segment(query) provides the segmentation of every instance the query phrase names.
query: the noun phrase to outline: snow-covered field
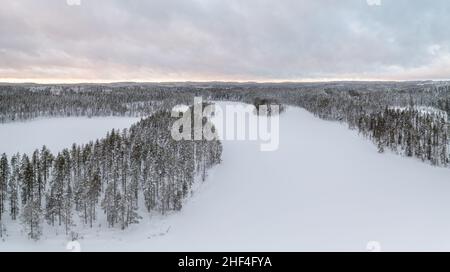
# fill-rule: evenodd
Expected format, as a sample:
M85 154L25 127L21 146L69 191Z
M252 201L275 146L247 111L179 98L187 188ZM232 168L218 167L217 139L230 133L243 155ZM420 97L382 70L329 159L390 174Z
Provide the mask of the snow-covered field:
M278 150L273 152L260 152L260 143L251 141L224 141L223 163L214 168L205 182L201 184L180 212L166 217L156 216L145 216L141 223L123 231L102 228L81 232L78 242L82 251L317 251L329 250L336 251L366 251L368 243L383 250L450 250L450 169L436 168L413 159L402 158L393 154L379 154L371 142L362 138L342 124L317 119L305 110L291 107L280 116L280 145ZM19 230L11 231L5 242L0 242L0 251L11 250L47 250L66 251L67 238L46 232L41 241L35 242L20 237Z
M67 118L41 118L28 121L0 124L0 154L6 153L9 157L17 152L21 153L25 153L29 155L37 148L41 149L44 144L54 153L58 152L65 148L70 148L74 142L81 144L87 143L92 140L103 137L112 129L119 129L128 128L134 123L140 120L139 118L127 117L94 117L90 118L84 117L69 117Z

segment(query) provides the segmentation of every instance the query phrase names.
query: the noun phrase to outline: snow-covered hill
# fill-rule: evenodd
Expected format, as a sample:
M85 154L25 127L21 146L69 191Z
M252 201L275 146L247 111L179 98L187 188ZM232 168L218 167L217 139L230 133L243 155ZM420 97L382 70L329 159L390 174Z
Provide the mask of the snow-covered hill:
M135 225L124 231L108 229L81 232L79 243L82 251L106 250L173 251L296 251L348 250L365 251L369 242L373 245L381 246L381 250L450 250L450 170L430 166L414 159L403 158L393 154L379 154L375 146L341 124L318 119L302 109L292 107L280 116L280 145L278 150L273 152L261 152L259 143L250 141L224 141L222 164L214 168L205 182L200 185L181 212L165 217L157 216L145 217L139 225ZM38 242L29 241L13 231L5 242L0 242L0 250L66 250L67 242L65 237L48 233Z

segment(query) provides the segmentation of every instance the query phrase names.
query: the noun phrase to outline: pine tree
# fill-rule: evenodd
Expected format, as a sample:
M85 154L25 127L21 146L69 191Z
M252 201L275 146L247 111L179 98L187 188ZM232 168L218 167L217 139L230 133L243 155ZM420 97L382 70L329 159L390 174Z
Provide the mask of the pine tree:
M54 160L52 153L48 150L46 146L45 145L42 147L41 154L41 158L40 163L41 163L40 167L42 175L43 181L43 186L45 187L47 185L50 174L51 166L52 168L53 158Z
M34 176L33 169L32 165L27 155L25 154L24 154L21 161L20 168L19 182L21 189L22 204L25 205L29 200L32 197L33 189Z
M18 155L13 155L11 159L11 173L8 185L8 196L10 205L10 215L12 220L16 220L19 214L19 187L20 169L20 165L19 161L20 159L20 155L16 154Z
M23 208L23 211L21 215L23 225L25 231L30 239L38 240L42 234L42 210L38 199L37 192L36 196L32 196Z
M7 198L7 187L9 176L10 171L8 161L6 154L3 154L0 159L0 237L4 236L3 235L3 214L5 210L5 206Z
M102 207L106 215L107 220L108 224L110 227L114 227L114 226L117 221L119 216L118 203L120 200L120 194L118 194L117 184L113 181L114 182L109 182L106 188L103 201L102 202Z
M63 208L63 216L66 235L68 235L71 228L75 225L73 219L73 209L72 211L73 205L73 199L72 188L70 183L69 181L65 187L64 195Z
M5 205L7 197L7 185L9 177L10 171L8 160L6 154L2 154L2 155L0 159L0 220L2 214L5 210Z
M92 229L93 223L96 219L96 207L98 203L101 192L101 177L99 169L95 169L90 179L84 187L83 197L84 209L84 220L86 225L89 221L89 225Z
M35 150L33 153L32 158L32 164L34 175L35 180L34 183L36 184L37 188L37 195L39 203L42 203L42 199L45 191L45 185L43 177L43 173L41 169L41 165L40 156L39 150Z
M69 151L66 149L57 155L55 160L52 174L52 178L50 182L50 190L47 195L46 208L46 218L49 224L54 225L56 220L59 226L64 225L66 233L67 235L74 224L73 217L73 197L71 167L71 159Z
M24 155L22 161L22 184L23 182L22 190L24 195L23 200L24 205L23 210L21 216L23 226L25 231L30 239L37 240L39 239L42 233L42 213L41 204L39 198L39 192L38 185L35 178L35 174L33 170L33 165L30 161L26 155Z
M46 207L46 218L50 225L54 225L57 219L58 225L61 225L63 220L63 216L65 196L64 192L65 190L65 183L67 179L67 175L66 170L67 167L65 159L61 153L57 155L55 160L53 169L52 178L50 184L50 191L47 196Z

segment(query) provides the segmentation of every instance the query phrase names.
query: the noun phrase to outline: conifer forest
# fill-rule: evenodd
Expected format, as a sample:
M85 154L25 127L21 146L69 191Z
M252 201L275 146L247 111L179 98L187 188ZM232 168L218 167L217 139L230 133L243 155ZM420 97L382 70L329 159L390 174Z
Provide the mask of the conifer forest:
M24 232L30 239L38 240L42 234L43 224L62 229L67 236L77 235L71 231L74 226L95 228L102 224L112 228L125 229L132 224L138 224L144 213L157 213L162 215L181 210L191 193L192 187L196 180L204 181L209 169L221 163L222 145L219 140L176 141L171 138L170 129L174 119L169 112L176 104L192 104L193 98L199 96L208 101L232 101L252 104L267 101L287 107L302 107L321 119L343 123L374 144L379 152L392 152L405 157L410 157L438 167L450 167L449 139L450 84L429 82L385 83L350 83L234 84L209 83L173 84L37 85L13 84L0 86L0 119L2 123L17 122L42 117L97 116L138 116L142 119L127 129L109 131L105 137L82 143L76 143L55 154L45 146L39 147L31 154L2 155L0 161L0 235L5 235L6 222L17 221L23 226Z

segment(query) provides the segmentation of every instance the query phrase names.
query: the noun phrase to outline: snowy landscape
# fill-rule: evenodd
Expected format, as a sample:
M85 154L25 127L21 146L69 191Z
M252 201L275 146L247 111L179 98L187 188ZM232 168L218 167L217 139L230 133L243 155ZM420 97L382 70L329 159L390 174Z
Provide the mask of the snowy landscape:
M406 159L390 153L380 155L374 146L342 124L318 119L306 111L296 107L290 107L280 117L280 145L278 150L273 152L260 152L258 141L223 141L223 162L213 168L205 182L198 181L192 196L181 211L165 216L154 214L145 216L140 223L132 226L124 231L105 227L97 229L80 229L78 242L81 250L86 251L360 251L371 250L370 243L376 242L385 251L450 250L450 238L447 234L450 224L448 214L450 187L448 169L430 166L415 159ZM64 233L57 234L48 228L39 242L30 240L20 234L20 225L11 225L8 229L8 234L0 244L0 251L70 251L70 245ZM41 144L52 144L42 139ZM77 119L67 119L76 124Z
M0 3L0 252L76 252L121 251L172 252L186 255L179 264L157 258L166 268L209 268L214 259L189 257L185 252L263 252L241 262L243 256L236 256L236 268L264 268L259 258L270 252L309 252L450 251L450 2L446 0L354 0L340 1L318 0L162 0L140 1L106 0L13 0ZM293 262L302 263L292 254L279 254ZM281 257L273 262L288 264Z

